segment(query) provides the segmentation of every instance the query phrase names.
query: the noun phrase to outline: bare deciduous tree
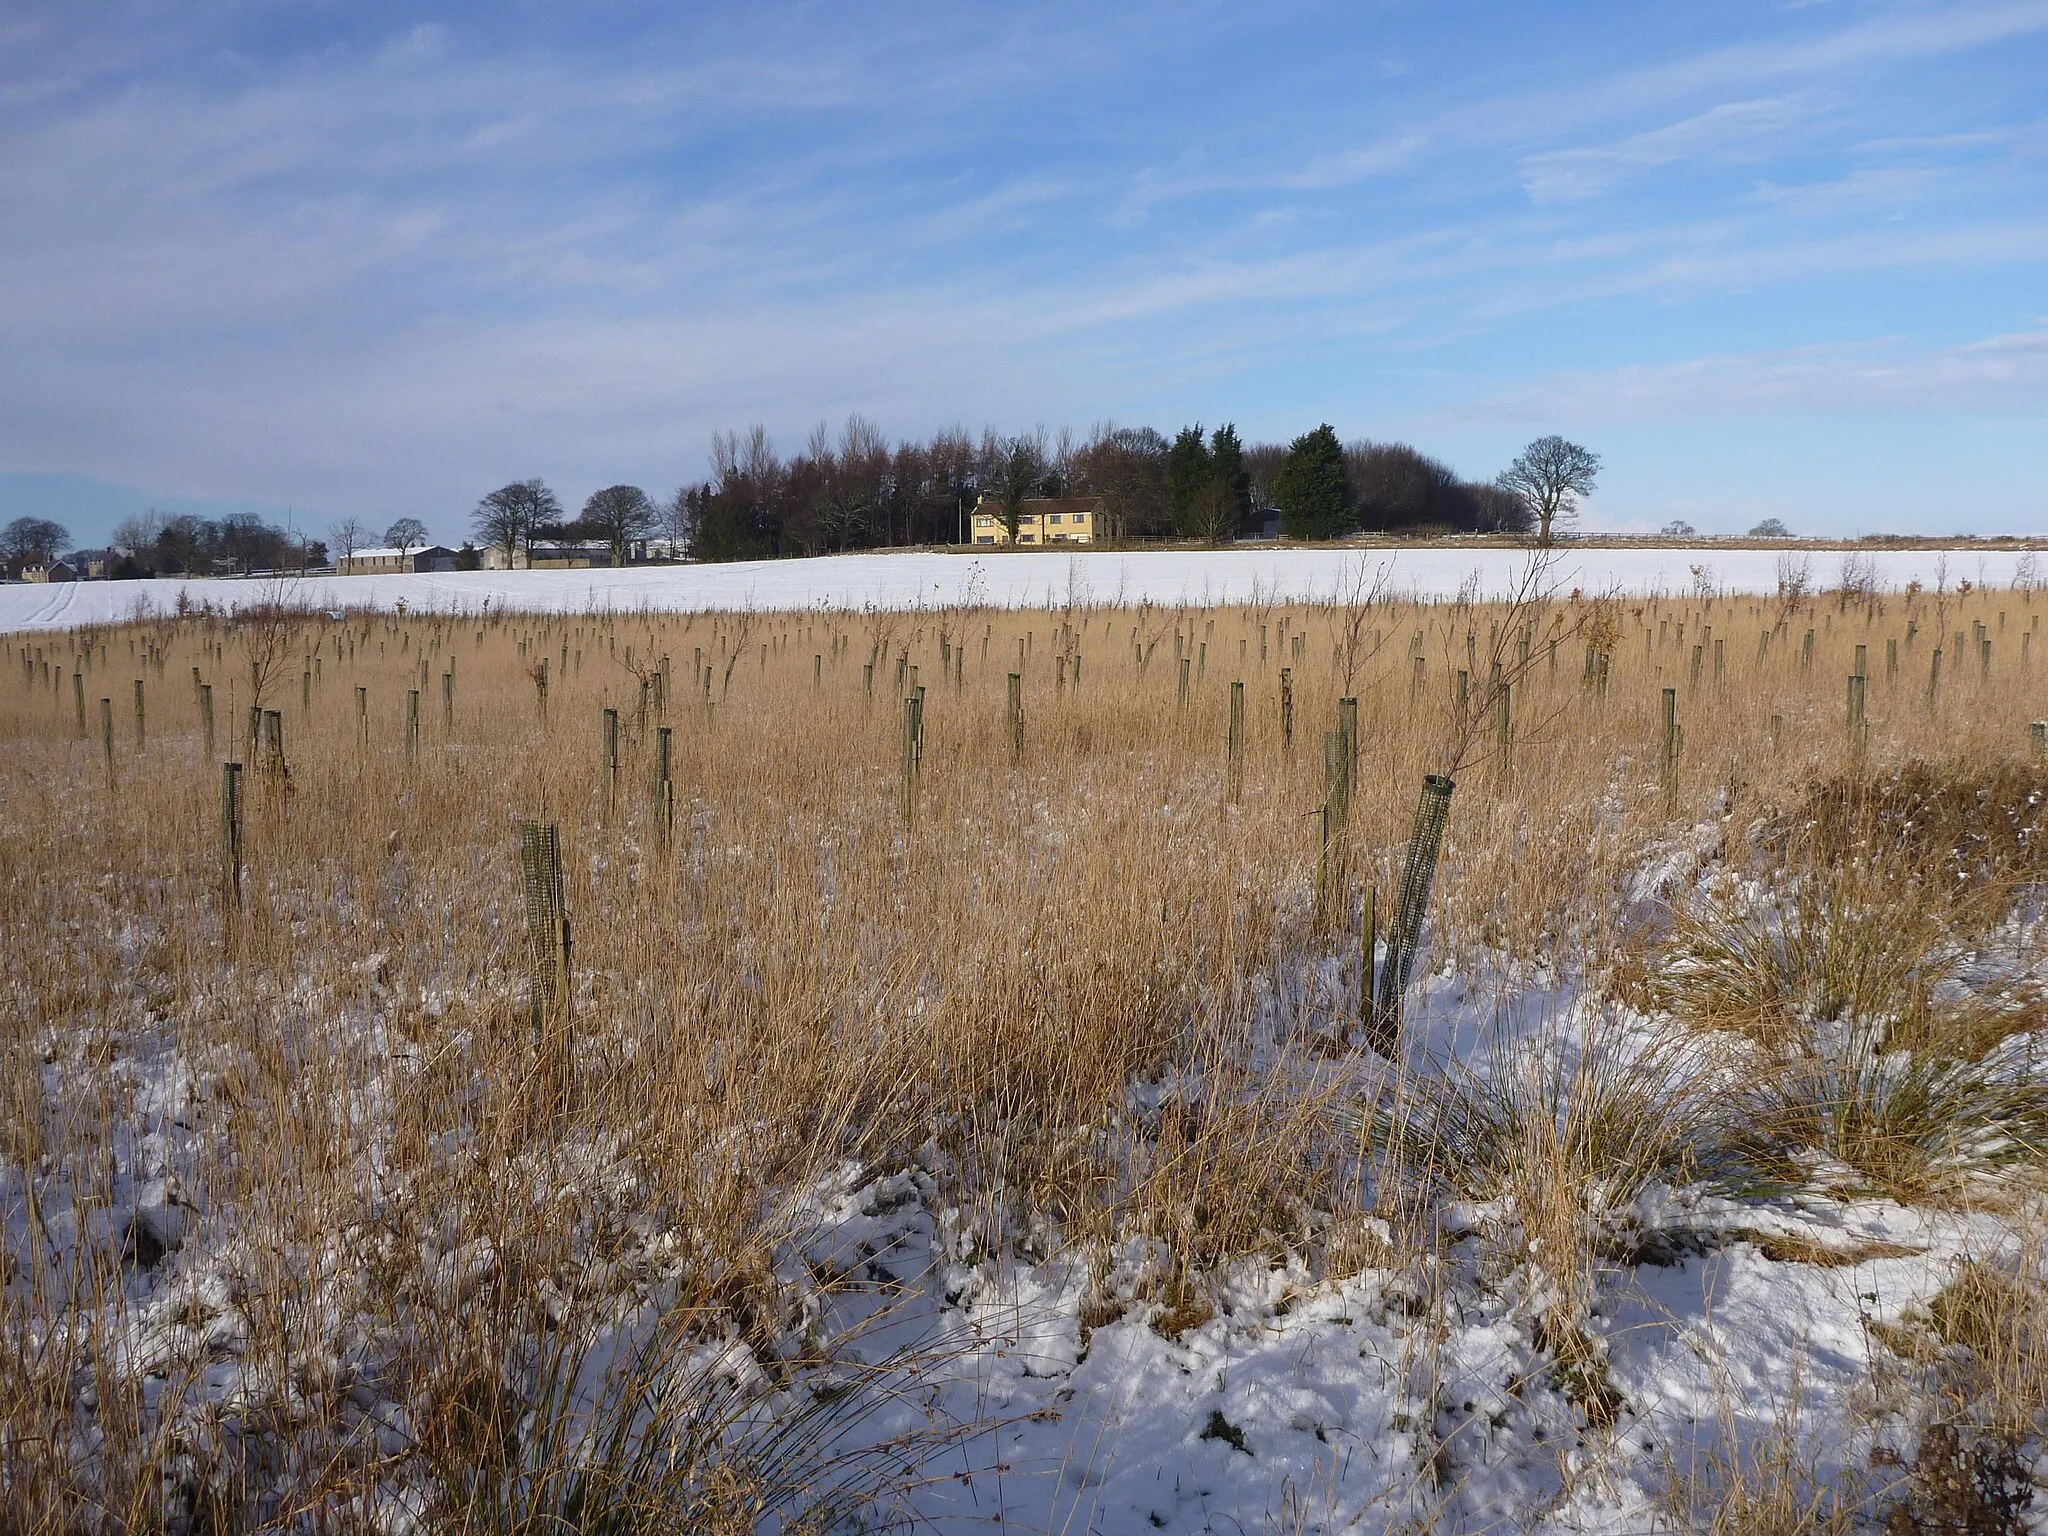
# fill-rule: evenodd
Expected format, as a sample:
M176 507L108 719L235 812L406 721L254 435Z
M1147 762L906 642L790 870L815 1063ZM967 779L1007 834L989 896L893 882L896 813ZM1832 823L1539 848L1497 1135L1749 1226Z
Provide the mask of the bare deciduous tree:
M1539 544L1550 545L1556 525L1570 523L1575 516L1579 498L1592 493L1601 464L1598 455L1553 433L1531 442L1499 477L1499 487L1519 497L1536 520Z
M350 558L360 549L367 547L372 534L367 524L355 516L349 516L338 521L329 527L329 540L334 554L339 558Z
M473 518L474 531L489 544L504 551L509 562L520 549L528 550L542 528L559 521L562 507L554 494L541 479L535 478L506 485L484 497L479 503Z
M50 519L27 516L12 519L0 532L0 559L11 565L50 560L69 539L69 532L64 526Z

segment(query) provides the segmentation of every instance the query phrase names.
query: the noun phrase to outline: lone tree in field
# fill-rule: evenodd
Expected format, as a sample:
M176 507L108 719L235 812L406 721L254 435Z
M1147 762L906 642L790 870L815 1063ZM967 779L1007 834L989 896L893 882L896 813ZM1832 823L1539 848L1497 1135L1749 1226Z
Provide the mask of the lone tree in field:
M1350 506L1350 494L1342 447L1332 426L1324 424L1293 441L1276 485L1276 498L1287 537L1298 540L1329 539L1343 533Z
M1537 520L1539 545L1551 544L1555 524L1569 524L1575 516L1579 498L1592 492L1602 463L1596 454L1553 433L1531 442L1497 480L1501 488L1520 498Z
M385 533L386 546L398 549L402 557L414 547L424 547L428 539L428 530L420 518L404 517L395 521Z
M536 478L507 485L481 499L473 517L473 529L488 545L504 550L509 565L519 549L529 550L542 529L560 521L562 508L557 498L541 479Z
M69 541L69 532L64 526L49 519L23 516L13 519L0 530L0 562L10 567L51 560L62 545Z
M657 509L641 487L629 485L615 485L592 493L583 507L580 522L589 536L603 539L609 545L614 566L626 565L629 545L652 534L657 524Z

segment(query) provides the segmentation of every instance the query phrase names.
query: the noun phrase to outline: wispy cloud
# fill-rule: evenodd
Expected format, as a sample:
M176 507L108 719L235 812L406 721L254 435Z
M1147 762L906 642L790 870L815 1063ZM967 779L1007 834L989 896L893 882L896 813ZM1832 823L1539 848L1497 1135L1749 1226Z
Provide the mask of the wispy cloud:
M1806 414L1885 413L1985 414L2036 417L2048 412L2048 329L2030 329L1935 349L1917 348L1900 338L1706 355L1665 363L1546 374L1514 390L1473 400L1437 414L1445 421L1503 420L1524 424L1564 418L1591 426Z
M1821 109L1817 100L1784 97L1725 103L1672 123L1607 144L1554 151L1527 157L1522 162L1523 179L1531 197L1539 203L1569 203L1597 198L1650 171L1687 161L1761 163L1780 150L1790 130L1810 123Z

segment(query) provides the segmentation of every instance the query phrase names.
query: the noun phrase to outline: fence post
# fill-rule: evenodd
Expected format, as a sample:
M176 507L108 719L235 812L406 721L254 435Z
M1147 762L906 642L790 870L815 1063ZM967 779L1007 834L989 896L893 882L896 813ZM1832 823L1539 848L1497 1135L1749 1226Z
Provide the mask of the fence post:
M144 682L143 678L136 678L133 685L135 745L138 753L145 747Z
M1866 754L1868 731L1865 715L1866 679L1860 672L1849 677L1847 692L1847 720L1850 752L1853 766L1859 773L1863 768Z
M114 774L114 730L112 722L111 698L101 697L100 708L105 767L110 782Z
M1348 824L1348 813L1352 792L1351 774L1352 758L1351 743L1341 727L1325 734L1325 803L1331 807L1335 831Z
M220 801L221 876L224 914L231 920L242 908L241 881L243 854L243 823L242 763L227 762L222 765Z
M442 693L444 724L444 735L452 736L454 720L453 686L454 680L452 658L450 668L442 674Z
M210 684L201 684L198 695L204 754L209 760L215 753L215 727L212 688Z
M408 763L416 763L418 758L420 733L419 716L419 689L408 689L405 718L405 739Z
M545 1046L550 1021L568 1016L568 983L571 948L570 926L565 907L557 825L527 821L521 825L521 859L529 954L530 1013L536 1051Z
M671 833L673 825L674 795L671 752L672 742L672 728L664 725L656 729L655 813L658 839L665 844Z
M1662 734L1661 776L1667 816L1675 809L1678 762L1678 726L1676 716L1676 688L1668 687L1661 690Z
M77 736L81 741L87 738L87 730L83 673L75 669L72 674L76 718Z
M275 779L282 780L287 772L283 743L282 711L264 710L263 715L263 732L267 747L266 769Z
M355 693L359 745L367 748L369 733L367 703L367 690L365 686L356 686Z
M1008 676L1008 705L1012 752L1014 760L1021 761L1024 750L1024 715L1021 690L1021 673L1011 672Z
M921 773L921 735L923 692L921 688L904 699L903 733L901 747L901 810L906 827L915 825L919 782Z
M1283 754L1291 757L1294 725L1294 704L1291 668L1283 667L1280 671L1280 719Z
M2048 756L2048 720L2036 720L2031 723L2029 729L2030 743L2034 760L2039 761Z
M1244 686L1242 681L1233 681L1231 685L1228 724L1228 737L1227 800L1235 805L1241 797L1243 773L1244 721Z
M1425 778L1394 910L1387 960L1382 969L1369 1032L1372 1044L1383 1054L1390 1054L1398 1039L1402 997L1417 951L1455 782L1446 776L1432 774Z

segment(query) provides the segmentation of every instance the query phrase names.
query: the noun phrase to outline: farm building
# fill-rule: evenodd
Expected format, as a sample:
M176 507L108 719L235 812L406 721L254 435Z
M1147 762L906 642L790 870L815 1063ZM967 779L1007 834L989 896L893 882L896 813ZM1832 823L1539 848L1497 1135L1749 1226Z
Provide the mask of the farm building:
M336 559L336 570L339 575L397 574L451 571L456 568L456 551L436 545L405 550L389 547L363 549Z

